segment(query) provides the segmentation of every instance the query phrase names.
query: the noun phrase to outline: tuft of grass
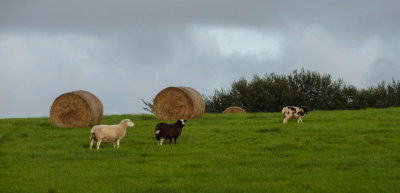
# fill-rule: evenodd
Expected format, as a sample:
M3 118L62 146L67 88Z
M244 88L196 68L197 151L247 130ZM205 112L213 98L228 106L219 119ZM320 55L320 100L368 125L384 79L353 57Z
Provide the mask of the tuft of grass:
M58 193L57 189L53 186L52 186L48 188L48 193Z
M388 108L353 111L312 111L303 120L304 124L297 124L297 120L289 120L288 124L282 125L281 113L215 114L209 113L198 119L188 121L176 145L166 141L163 146L156 146L154 127L159 122L153 115L120 115L104 116L102 124L115 124L128 117L135 122L135 127L127 129L127 135L120 143L120 149L114 149L112 143L104 143L99 150L89 150L90 127L80 128L61 128L52 126L48 118L0 119L0 192L128 192L200 192L274 192L279 193L292 192L317 193L321 192L332 193L340 192L345 193L400 192L400 108Z

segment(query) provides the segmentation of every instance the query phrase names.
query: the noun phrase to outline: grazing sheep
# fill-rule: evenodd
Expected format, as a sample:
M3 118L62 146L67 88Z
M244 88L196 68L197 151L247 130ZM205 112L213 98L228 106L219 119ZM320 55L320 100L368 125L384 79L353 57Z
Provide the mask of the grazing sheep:
M178 122L171 124L163 123L159 123L156 125L155 132L156 137L158 146L159 145L163 145L162 144L165 139L169 139L171 145L173 137L175 144L177 139L180 135L181 134L186 121L186 120L182 119L178 120L176 121Z
M94 142L95 140L97 143L95 148L99 149L101 142L114 142L114 149L115 147L119 148L119 143L121 139L125 136L127 127L133 127L134 123L130 120L128 119L124 119L117 125L98 125L94 126L91 130L91 137L90 148L91 150Z
M302 122L302 118L308 111L307 112L307 107L304 106L300 107L291 106L287 106L282 109L283 118L284 116L283 124L286 124L288 119L293 119L297 118L298 119L298 123Z

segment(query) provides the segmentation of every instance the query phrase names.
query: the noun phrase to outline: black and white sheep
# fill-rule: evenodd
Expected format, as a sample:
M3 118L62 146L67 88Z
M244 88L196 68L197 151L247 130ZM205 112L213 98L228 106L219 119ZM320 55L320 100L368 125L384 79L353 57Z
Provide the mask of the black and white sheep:
M155 131L155 135L157 140L157 144L160 145L162 145L163 141L167 139L171 140L170 141L170 145L172 143L172 139L174 139L175 145L177 139L181 134L186 121L187 120L181 119L174 123L170 124L164 123L158 123L156 126Z
M298 123L302 122L302 118L308 111L307 112L307 107L304 106L300 107L291 106L287 106L282 109L283 119L284 117L283 124L286 124L288 119L298 119Z
M95 140L97 143L95 148L99 149L101 142L114 142L114 149L115 147L119 148L119 143L122 138L126 135L126 128L129 127L133 127L134 123L130 120L129 119L125 119L120 122L120 124L114 125L98 125L94 126L91 130L91 135L90 140L91 140L90 144L90 148L91 150Z

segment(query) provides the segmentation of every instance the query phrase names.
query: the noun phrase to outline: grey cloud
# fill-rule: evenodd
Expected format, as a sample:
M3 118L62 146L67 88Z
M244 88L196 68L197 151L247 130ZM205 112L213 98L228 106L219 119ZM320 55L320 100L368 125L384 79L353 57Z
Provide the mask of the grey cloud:
M383 33L394 35L399 31L398 21L400 4L397 0L371 1L367 2L359 0L341 2L335 1L309 1L305 2L289 1L242 1L238 0L220 1L185 1L181 0L173 1L154 0L146 1L109 1L105 0L87 1L53 1L49 0L29 1L14 1L3 1L0 10L0 24L4 27L59 30L97 30L101 33L123 29L154 28L163 28L176 27L184 25L200 24L207 25L244 26L252 28L262 27L281 28L296 26L304 26L315 25L322 26L330 31L339 31L357 35L362 34L371 35Z
M383 81L387 83L391 83L393 79L396 80L400 80L398 79L400 72L400 66L399 61L394 61L390 59L384 58L378 58L373 64L370 71L369 72L368 77L365 81L366 85L371 86L375 86Z

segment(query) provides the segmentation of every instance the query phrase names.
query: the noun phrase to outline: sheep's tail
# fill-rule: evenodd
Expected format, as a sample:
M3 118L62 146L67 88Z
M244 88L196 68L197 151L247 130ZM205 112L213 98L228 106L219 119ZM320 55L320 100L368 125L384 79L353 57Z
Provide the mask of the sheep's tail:
M95 134L96 133L91 133L91 135L90 140L94 140L97 141Z

